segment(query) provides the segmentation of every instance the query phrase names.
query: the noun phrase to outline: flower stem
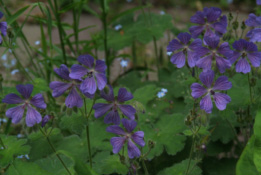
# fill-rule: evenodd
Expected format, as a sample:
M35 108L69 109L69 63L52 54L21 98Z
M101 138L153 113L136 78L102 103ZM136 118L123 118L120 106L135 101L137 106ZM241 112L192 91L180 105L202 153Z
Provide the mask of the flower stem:
M145 175L149 175L148 170L145 163L143 157L142 159L142 165L145 172Z
M48 143L57 157L60 161L68 173L68 174L73 175L71 173L63 161L59 155L60 154L57 154L56 150L51 142L49 138L46 134L41 128L40 126L39 129L42 133L46 139Z
M0 143L5 150L6 148L3 141L1 137L0 138Z
M249 83L251 83L250 80L250 75L249 74L251 73L248 73L248 77L249 91L250 99L251 105L253 103L252 94L251 84Z
M193 151L194 149L195 137L193 134L193 138L190 152L189 161L188 166L186 172L186 174L184 175L187 175L189 171L190 166L192 158Z

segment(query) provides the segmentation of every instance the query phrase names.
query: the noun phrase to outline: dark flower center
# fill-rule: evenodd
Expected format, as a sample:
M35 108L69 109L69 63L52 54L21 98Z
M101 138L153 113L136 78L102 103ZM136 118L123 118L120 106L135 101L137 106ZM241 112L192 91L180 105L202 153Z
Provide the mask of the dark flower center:
M93 71L91 71L87 73L87 77L91 78L92 76L93 78Z
M244 59L247 55L248 54L244 51L242 54L242 56Z
M212 90L210 90L210 94L213 95L215 95L215 92Z

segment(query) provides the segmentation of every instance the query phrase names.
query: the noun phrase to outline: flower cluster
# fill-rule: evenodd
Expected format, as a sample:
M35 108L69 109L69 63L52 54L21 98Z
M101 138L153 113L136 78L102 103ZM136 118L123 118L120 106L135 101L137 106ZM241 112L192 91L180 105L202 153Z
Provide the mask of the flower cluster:
M8 35L7 34L7 22L3 21L1 22L0 23L0 45L2 43L2 39L1 34L4 36ZM3 18L4 14L0 11L0 19Z
M228 42L221 42L221 36L227 32L227 18L225 15L221 16L222 12L219 8L212 7L210 8L204 8L203 11L198 11L195 15L191 17L191 22L199 25L195 26L192 26L189 30L191 34L187 33L180 33L177 37L177 39L172 40L167 47L167 55L173 54L170 61L178 67L176 68L181 68L185 65L187 60L187 66L191 68L196 66L197 67L203 69L199 77L204 86L194 82L191 86L192 93L190 94L195 98L199 98L203 96L202 100L200 102L200 108L208 113L211 113L213 107L211 98L213 98L216 105L219 110L224 110L226 106L231 100L229 96L218 91L224 91L230 89L232 85L226 76L220 76L212 88L212 84L214 81L214 70L217 70L221 73L225 73L227 69L230 69L234 63L236 72L244 73L245 74L251 71L250 62L253 67L259 67L261 60L261 52L258 52L258 47L252 42L261 41L261 18L251 13L245 23L246 25L254 28L247 33L247 37L251 38L249 42L243 39L239 39L233 43L233 51L230 47ZM202 33L203 41L198 38Z
M160 98L164 97L168 91L167 89L163 88L162 87L161 92L160 90L157 94L157 97Z

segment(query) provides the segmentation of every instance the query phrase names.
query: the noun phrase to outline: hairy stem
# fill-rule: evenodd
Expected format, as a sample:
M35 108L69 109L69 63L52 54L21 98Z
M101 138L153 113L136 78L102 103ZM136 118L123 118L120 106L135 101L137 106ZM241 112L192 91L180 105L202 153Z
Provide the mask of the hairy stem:
M142 164L145 174L145 175L149 175L149 173L143 158L142 159Z

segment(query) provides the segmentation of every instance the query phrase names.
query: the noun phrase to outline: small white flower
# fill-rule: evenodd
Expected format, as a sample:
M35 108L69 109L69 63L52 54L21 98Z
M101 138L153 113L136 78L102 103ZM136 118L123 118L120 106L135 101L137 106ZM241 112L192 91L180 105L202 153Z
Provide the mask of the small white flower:
M161 91L157 93L157 97L160 98L164 97L165 95L165 93Z
M3 118L4 119L0 119L0 122L7 123L7 120Z
M168 91L167 89L163 88L160 90L165 93L169 92Z
M18 72L20 71L17 69L15 69L11 71L11 75L14 75Z
M26 155L23 156L28 160L30 159L27 153Z
M17 134L17 138L21 138L25 136L22 134Z
M7 60L7 54L3 54L1 58L4 62L5 61Z
M9 53L12 53L12 49L8 48L10 49L8 49Z
M165 15L165 13L162 9L160 12L160 15Z
M16 65L16 61L17 60L13 59L11 61L11 66L15 66Z
M117 25L113 28L117 31L121 29L122 29L122 25L120 24Z
M128 61L123 59L120 61L120 65L123 67L127 67L128 65Z
M173 53L171 52L170 52L165 53L169 56Z
M38 40L39 41L35 41L35 45L40 45L40 41Z
M23 159L24 155L19 155L21 156L17 156L17 158L21 159L22 157Z

